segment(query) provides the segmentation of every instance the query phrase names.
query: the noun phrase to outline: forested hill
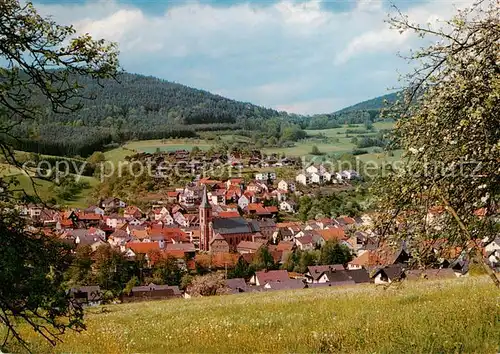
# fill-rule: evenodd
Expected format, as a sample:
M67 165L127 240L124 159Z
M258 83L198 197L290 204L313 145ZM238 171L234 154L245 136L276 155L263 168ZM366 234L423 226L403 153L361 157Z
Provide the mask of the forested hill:
M342 109L334 113L338 114L348 112L364 110L373 110L380 111L386 104L390 104L395 102L397 98L398 92L392 93L361 102L348 107Z
M306 136L304 129L325 129L348 123L361 123L378 118L380 104L385 96L356 105L335 113L309 117L282 112L248 103L233 100L201 90L155 78L135 74L123 73L115 80L106 80L98 82L82 77L75 78L83 87L81 94L86 97L95 97L91 100L82 100L83 107L80 111L63 114L54 114L48 109L40 119L17 125L13 133L18 139L12 141L16 149L52 155L87 156L98 150L103 150L111 143L120 143L135 139L160 139L174 137L197 137L201 131L224 131L248 136L255 142L259 141L265 144L285 146Z
M333 113L315 115L310 118L307 125L308 129L322 129L335 128L343 124L356 123L364 123L368 121L374 122L379 118L381 109L388 105L396 101L398 93L392 93L358 103L354 105L347 107Z
M79 83L84 86L82 93L85 97L94 96L93 100L82 100L83 109L77 112L64 114L55 114L50 112L37 123L32 122L16 127L15 135L22 138L14 143L18 149L56 155L77 155L86 156L112 142L119 142L135 139L156 139L174 137L195 137L197 132L211 130L232 130L237 129L249 132L276 132L276 138L280 139L284 124L297 126L295 130L301 129L298 125L294 125L293 121L300 121L297 116L247 103L236 101L204 91L159 79L135 74L123 73L115 80L104 80L99 84L95 81L82 77L77 78ZM291 134L298 138L301 134Z
M163 125L233 124L248 119L267 119L279 116L286 116L286 113L280 113L275 110L233 100L201 90L174 83L156 78L133 74L124 73L119 76L117 80L105 80L99 85L94 81L80 77L79 82L85 86L85 94L94 94L95 100L85 102L85 108L76 114L65 116L63 121L80 121L81 124L111 126L113 122L139 128L158 128ZM60 122L62 118L54 118Z

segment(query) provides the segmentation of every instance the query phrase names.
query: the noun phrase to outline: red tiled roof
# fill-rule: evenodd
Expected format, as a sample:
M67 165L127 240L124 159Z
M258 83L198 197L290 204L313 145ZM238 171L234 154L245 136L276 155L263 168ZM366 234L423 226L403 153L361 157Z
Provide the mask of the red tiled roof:
M238 212L236 211L223 211L218 213L218 217L223 218L231 218L238 217L240 216Z
M134 253L139 254L146 254L153 251L160 251L160 249L159 242L127 242L126 247L131 249Z
M338 241L347 239L347 237L343 229L341 228L329 228L331 229L316 230L317 234L318 233L322 236L325 241L332 240L336 240Z
M352 265L363 266L373 266L382 264L380 259L374 251L365 251L361 256L357 257L348 263Z
M288 272L285 270L272 270L268 271L260 271L256 272L256 278L258 278L260 284L262 285L266 283L266 282L275 281L285 281L289 280Z
M282 242L279 242L276 248L277 251L291 251L294 247L294 243L292 242L280 241Z
M86 214L84 213L79 213L78 215L78 219L81 220L101 220L102 216L100 214L90 213Z

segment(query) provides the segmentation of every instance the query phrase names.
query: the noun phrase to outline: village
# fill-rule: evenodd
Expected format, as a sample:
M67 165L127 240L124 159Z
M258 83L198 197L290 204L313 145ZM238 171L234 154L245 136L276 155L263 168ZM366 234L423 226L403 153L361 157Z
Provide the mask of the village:
M321 217L303 222L294 220L293 216L297 211L297 201L304 193L299 190L305 186L313 187L330 184L347 186L362 177L354 170L331 172L323 165L312 164L297 173L294 180L278 179L276 172L258 172L249 182L242 178L219 180L199 176L185 185L157 196L146 210L115 197L108 197L87 208L58 211L34 204L20 207L20 214L30 220L33 227L61 240L75 249L88 246L93 254L104 245L119 251L129 261L142 259L144 266L140 274L147 273L162 259L175 259L177 267L185 274L198 275L201 267L205 273L220 273L224 275L227 293L232 293L339 286L354 286L360 284L387 284L404 279L433 279L462 277L468 274L469 258L460 255L461 250L450 247L448 259L440 258L435 269L411 270L406 267L412 256L405 244L389 245L379 240L369 212L357 216ZM137 284L121 297L122 302L179 297L191 297L189 287L181 289L178 284L156 284L152 282ZM320 264L315 259L301 265L301 273L290 262L297 254L324 250L327 245L334 245L347 253L344 263ZM72 287L71 292L85 304L101 304L103 289L93 283ZM271 258L269 265L254 269L244 277L228 278L228 272L237 267L254 265L256 257L262 257L263 252ZM498 266L500 259L500 239L483 248L492 267ZM446 240L436 240L430 247L441 253L447 247ZM443 210L430 210L429 221L436 222ZM270 167L281 168L277 160Z

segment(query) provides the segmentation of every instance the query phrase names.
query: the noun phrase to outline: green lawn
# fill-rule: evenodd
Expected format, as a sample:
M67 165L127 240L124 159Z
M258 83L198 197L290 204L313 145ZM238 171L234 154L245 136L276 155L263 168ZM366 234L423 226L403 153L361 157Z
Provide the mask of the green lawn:
M498 305L498 291L487 277L472 277L438 282L406 283L399 287L384 288L371 285L342 288L322 288L236 295L106 306L106 312L99 308L89 309L86 321L89 330L81 334L70 332L64 336L64 342L53 349L27 329L24 334L32 344L32 352L81 353L310 353L330 352L335 353L498 353L500 340L500 321Z
M133 155L135 152L132 150L124 149L123 147L120 147L104 152L105 157L107 161L110 161L116 163L120 162L125 160L125 157Z
M163 140L151 140L133 141L126 144L124 148L138 151L151 153L155 152L158 147L162 151L173 151L183 149L190 150L196 146L203 150L207 150L212 144L202 139L165 139Z
M15 174L8 177L13 178L20 183L11 189L18 191L23 191L27 194L33 196L38 195L44 202L55 197L50 190L51 182L38 179L32 179L25 174ZM88 195L92 189L94 187L98 184L98 180L95 178L81 175L80 180L89 182L90 188L84 190L74 197L73 199L65 201L61 201L61 203L69 207L82 208L87 206L87 199Z
M322 130L305 130L309 137L299 142L295 143L295 146L287 148L265 148L261 150L268 154L274 153L290 156L310 156L312 146L316 145L322 153L326 154L335 153L350 153L356 146L351 142L351 138L358 135L346 136L346 129L357 130L365 129L363 123L352 127L345 125L339 128ZM105 152L106 159L115 163L124 160L126 156L130 156L137 152L142 152L153 153L158 149L161 151L172 151L182 149L190 150L196 146L203 150L208 150L214 142L209 140L201 139L187 139L166 139L131 141L121 147ZM250 138L239 135L224 134L220 136L222 140L229 143L233 141L246 143L250 143ZM379 129L392 129L394 122L374 122L375 131L368 133L363 135L375 135ZM315 137L320 134L324 135L323 138ZM369 152L373 151L373 148L368 148Z

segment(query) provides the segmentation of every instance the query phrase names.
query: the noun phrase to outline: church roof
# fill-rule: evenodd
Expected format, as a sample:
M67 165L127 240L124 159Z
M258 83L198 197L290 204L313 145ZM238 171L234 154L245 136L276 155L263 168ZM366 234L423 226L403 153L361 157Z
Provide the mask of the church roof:
M213 227L214 233L218 233L222 235L227 234L252 233L252 229L248 221L241 217L236 217L232 218L217 218L213 219Z

